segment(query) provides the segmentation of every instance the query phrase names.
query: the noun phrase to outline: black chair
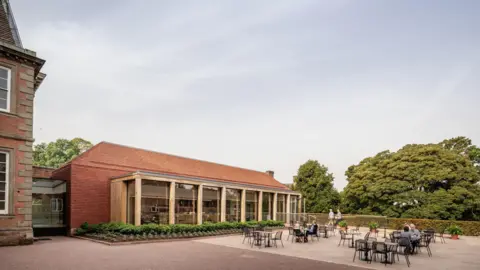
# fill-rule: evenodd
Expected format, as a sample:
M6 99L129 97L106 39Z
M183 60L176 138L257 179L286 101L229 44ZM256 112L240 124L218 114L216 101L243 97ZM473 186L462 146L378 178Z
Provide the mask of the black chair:
M323 234L324 239L325 238L328 238L328 233L327 226L321 225L323 226L319 226L318 229L318 234Z
M282 238L283 231L277 231L274 236L270 240L274 242L275 247L277 248L277 241L280 241L282 245L282 247L284 247L283 243Z
M303 232L299 229L294 229L294 234L295 238L294 236L296 242L304 242L308 240L308 239L305 233Z
M258 231L254 231L251 243L251 248L254 245L259 246L257 247L261 248L262 244L265 240L265 239L262 232Z
M397 259L399 260L399 255L403 255L404 256L407 263L407 266L410 267L409 255L412 253L412 249L411 245L410 240L409 238L400 238L398 241L398 248L393 252L393 256L396 255L397 255Z
M357 252L358 252L360 260L362 258L362 254L367 263L371 263L371 250L368 245L368 242L362 239L359 239L355 241L355 251L353 259L353 262L355 262Z
M382 262L386 265L388 261L388 254L389 252L386 244L382 242L378 242L374 241L372 247L372 257L375 262L379 254L380 255L381 255L383 259Z
M243 238L242 244L244 243L245 239L248 239L248 243L250 243L252 238L253 238L253 234L251 230L252 229L250 229L246 227L244 227L243 230L244 240Z
M421 248L426 248L429 257L432 257L432 253L430 248L430 244L432 239L432 236L429 234L425 234L423 235L422 235L419 242L417 246L419 252L420 250L421 252Z
M351 241L353 240L353 236L350 236L346 234L343 230L340 230L340 235L341 237L338 245L339 247L343 240L343 244L342 244L343 246L346 240Z
M442 244L445 243L446 243L444 236L444 235L446 228L442 228L439 232L439 233L434 236L440 238Z
M310 233L309 231L305 231L306 235L307 233L307 237L310 236L311 236L312 242L314 237L316 237L319 242L318 230L318 226L319 225L315 224L313 226L313 232Z
M360 226L356 225L354 229L351 229L351 233L356 235L360 235L361 233L359 229Z

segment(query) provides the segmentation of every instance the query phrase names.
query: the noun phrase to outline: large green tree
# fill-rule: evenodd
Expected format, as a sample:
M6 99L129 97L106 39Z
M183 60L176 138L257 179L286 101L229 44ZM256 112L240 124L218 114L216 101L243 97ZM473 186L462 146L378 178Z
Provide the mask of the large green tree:
M47 143L42 143L34 145L33 160L33 165L52 167L56 168L72 159L92 147L92 143L88 141L81 138L75 138L71 140L63 139L57 139L56 141Z
M407 145L396 152L385 151L363 160L358 164L349 167L346 172L348 184L345 189L345 205L349 212L364 214L377 214L395 217L476 220L480 219L480 175L475 163L475 152L478 148L472 145L469 139L462 137L457 137L437 144L413 145Z
M338 191L333 186L334 179L333 174L328 172L328 168L315 160L309 160L300 166L294 180L295 190L300 192L305 200L305 211L316 213L326 212L339 206L340 202L340 197Z

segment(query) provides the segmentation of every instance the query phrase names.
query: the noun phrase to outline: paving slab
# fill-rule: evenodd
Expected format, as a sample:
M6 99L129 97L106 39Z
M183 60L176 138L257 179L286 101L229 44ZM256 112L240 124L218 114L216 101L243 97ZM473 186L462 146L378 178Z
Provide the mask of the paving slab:
M0 247L0 270L13 270L28 269L41 270L45 269L52 270L103 270L107 269L126 270L146 269L177 270L198 270L217 269L221 270L266 269L284 270L291 269L299 270L320 269L345 270L345 269L362 270L361 268L287 256L258 252L246 249L231 248L220 245L215 245L192 241L183 241L116 246L109 246L86 240L64 237L55 237L50 241L41 241L29 246ZM239 240L239 236L234 236L235 241Z
M279 248L264 248L252 247L247 243L242 244L242 236L232 236L220 238L214 238L195 240L199 242L228 247L255 251L258 252L282 255L347 265L358 267L365 267L377 269L383 269L387 268L396 269L409 269L405 261L404 257L400 256L400 261L392 265L386 265L375 262L368 264L366 262L357 260L353 262L354 249L348 247L347 243L338 247L340 237L338 234L327 239L321 237L319 241L315 239L306 243L295 243L287 240L288 236L288 231L284 231L283 239L284 245L283 249L279 243ZM420 269L424 270L431 269L480 270L480 238L476 237L463 237L459 240L446 239L445 245L439 242L431 243L432 257L428 257L426 249L422 252L416 255L410 257L411 266L410 269ZM377 236L378 241L383 241L383 232ZM365 230L362 235L357 237L363 238Z

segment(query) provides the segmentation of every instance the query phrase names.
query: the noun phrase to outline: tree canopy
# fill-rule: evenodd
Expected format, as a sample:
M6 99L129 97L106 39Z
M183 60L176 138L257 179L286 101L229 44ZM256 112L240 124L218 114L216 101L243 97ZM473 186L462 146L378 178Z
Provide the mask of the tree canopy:
M71 140L63 139L58 139L53 142L36 144L33 148L33 164L39 166L53 167L56 168L65 163L69 161L80 154L86 151L94 145L90 142L81 138L75 138Z
M328 168L315 160L309 160L299 167L297 174L294 179L294 184L295 190L300 192L305 200L305 212L315 212L313 213L327 212L332 208L336 208L340 203L340 197L338 191L333 186L333 181L334 179L333 174L328 172Z
M417 144L407 145L396 152L384 151L372 157L366 158L356 165L351 166L347 169L346 174L348 183L344 191L344 200L343 204L348 212L362 214L377 214L392 217L442 219L480 220L480 177L478 147L473 145L470 139L463 137L458 137L435 144Z

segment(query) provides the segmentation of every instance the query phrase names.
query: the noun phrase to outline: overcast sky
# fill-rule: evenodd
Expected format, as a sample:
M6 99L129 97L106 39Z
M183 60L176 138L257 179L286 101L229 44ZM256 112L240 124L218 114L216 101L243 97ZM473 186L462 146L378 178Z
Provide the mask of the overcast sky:
M336 188L342 189L346 184L344 173L347 167L383 150L396 150L405 144L435 142L462 134L480 145L480 15L480 1L417 1L385 1L381 0L331 1L258 1L144 1L64 0L50 1L12 0L11 4L24 46L37 52L38 56L47 60L44 70L48 75L35 97L34 136L37 142L46 142L61 138L82 137L95 143L106 141L263 171L272 169L280 182L290 183L300 164L310 159L316 159L334 172Z

